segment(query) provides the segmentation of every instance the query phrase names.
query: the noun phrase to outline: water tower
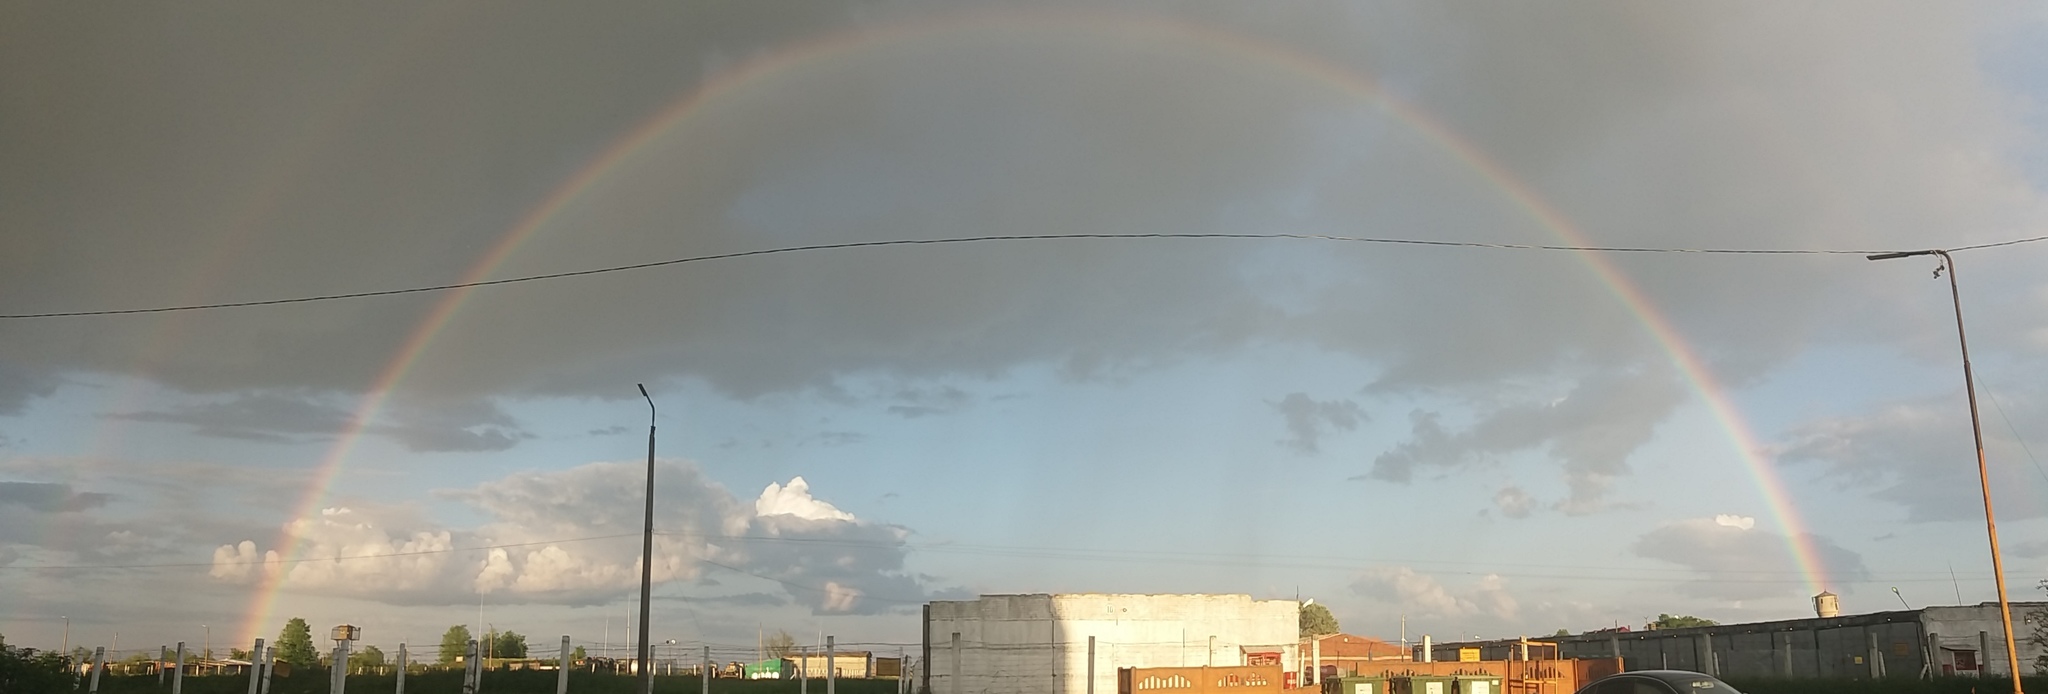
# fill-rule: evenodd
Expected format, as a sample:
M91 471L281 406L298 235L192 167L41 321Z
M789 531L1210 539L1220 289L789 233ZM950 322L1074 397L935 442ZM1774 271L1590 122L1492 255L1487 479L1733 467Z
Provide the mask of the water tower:
M1824 591L1813 597L1814 608L1818 617L1825 618L1837 617L1840 613L1838 601L1838 596L1830 592Z

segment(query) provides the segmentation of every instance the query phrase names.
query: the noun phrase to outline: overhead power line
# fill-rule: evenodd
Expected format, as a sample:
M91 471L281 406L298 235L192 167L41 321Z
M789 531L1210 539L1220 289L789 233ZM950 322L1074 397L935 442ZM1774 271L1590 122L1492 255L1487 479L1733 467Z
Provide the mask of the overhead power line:
M1868 255L1895 250L1693 248L1549 245L1343 236L1312 234L1183 233L1084 233L1076 234L1012 235L871 241L805 245L696 256L591 269L428 286L221 303L176 305L142 308L68 311L0 315L0 319L37 319L162 313L294 304L436 292L641 270L691 263L803 252L901 246L964 244L972 243L1071 240L1132 240L1161 239L1312 240L1393 245L1480 249L1596 253L1766 255ZM1945 249L1950 253L2046 241L2047 235Z
M639 533L477 546L444 548L369 554L358 554L238 561L153 563L147 564L49 565L0 565L0 570L81 570L183 568L225 566L269 566L315 562L332 562L456 553L461 552L584 542L632 537L641 537Z

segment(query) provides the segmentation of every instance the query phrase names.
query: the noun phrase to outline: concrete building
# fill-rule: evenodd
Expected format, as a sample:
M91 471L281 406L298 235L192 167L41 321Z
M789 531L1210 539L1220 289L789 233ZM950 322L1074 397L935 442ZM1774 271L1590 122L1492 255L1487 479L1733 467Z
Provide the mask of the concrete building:
M1118 668L1225 666L1248 665L1248 653L1279 653L1284 664L1298 662L1299 604L1292 600L1256 600L1243 595L1031 594L1027 595L988 595L972 601L935 601L925 606L922 650L918 672L920 690L932 694L1115 694Z
M1627 670L1670 668L1703 672L1720 676L1866 679L1935 676L2005 676L2009 673L1998 606L1991 602L1966 606L1932 606L1921 609L1676 629L1601 632L1542 638L1566 658L1622 658ZM2033 673L2035 659L2045 653L2041 647L2030 644L2028 614L2048 609L2048 602L2013 602L2011 606L2022 673ZM1439 643L1434 649L1439 656L1463 647L1496 648L1513 642Z

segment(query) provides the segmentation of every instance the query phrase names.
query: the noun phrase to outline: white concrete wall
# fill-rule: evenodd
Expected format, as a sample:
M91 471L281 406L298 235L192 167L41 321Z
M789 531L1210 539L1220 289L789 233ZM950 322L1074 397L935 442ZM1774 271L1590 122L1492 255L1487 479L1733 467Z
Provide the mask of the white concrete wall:
M975 601L943 601L930 604L930 669L932 694L1087 694L1088 638L1096 638L1094 694L1116 694L1116 669L1127 667L1233 666L1244 664L1244 648L1281 651L1286 664L1293 665L1298 648L1298 604L1291 600L1254 601L1247 595L1038 594L985 596ZM961 634L957 681L951 636Z
M1996 602L1970 606L1929 606L1922 612L1922 632L1937 636L1941 646L1979 651L1977 656L1984 669L1982 674L2003 676L2009 674L2002 621ZM2028 642L2034 624L2026 621L2029 613L2048 608L2048 603L2034 602L2014 602L2010 604L2021 673L2029 675L2035 674L2035 659L2044 654L2043 649ZM1983 643L1989 650L1980 650L1980 632L1984 634Z

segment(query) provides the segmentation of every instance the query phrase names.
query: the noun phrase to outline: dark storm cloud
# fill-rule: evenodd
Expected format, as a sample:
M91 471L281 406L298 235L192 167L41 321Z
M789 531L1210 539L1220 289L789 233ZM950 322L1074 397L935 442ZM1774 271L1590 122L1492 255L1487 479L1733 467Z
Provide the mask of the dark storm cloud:
M1328 79L1153 20L997 18L865 45L766 73L703 104L562 207L490 277L803 244L902 238L1089 232L1295 232L1550 243L1561 239L1508 192L1528 190L1596 244L1740 247L1917 247L2001 237L2039 221L2039 196L2010 158L2025 151L2010 101L1984 80L1972 42L1996 10L1919 4L1826 11L1718 5L1497 5L1424 2L1247 9L1233 4L1128 6L1119 11L1204 25L1371 76L1500 165L1478 171L1391 110ZM1378 479L1532 449L1551 457L1573 489L1564 510L1591 511L1652 429L1686 397L1672 376L1652 376L1673 357L1646 324L1667 325L1725 381L1748 384L1818 338L1915 341L1904 326L1942 306L1854 259L1607 257L1644 309L1575 256L1284 243L1102 241L919 248L780 256L478 290L433 338L396 389L437 402L615 394L617 382L699 380L733 397L845 392L849 378L903 379L927 395L874 403L904 417L944 414L973 403L946 396L946 381L995 378L1027 366L1094 380L1270 344L1306 345L1371 363L1375 395L1433 397L1480 418L1464 430L1418 413L1410 439L1372 464ZM342 6L267 10L27 8L0 24L0 185L0 293L11 312L236 300L453 282L608 143L695 86L819 34L929 19L928 7L877 5L576 7L448 8ZM153 316L0 323L0 348L25 376L0 375L0 411L17 410L69 370L134 375L192 392L361 391L405 353L440 295ZM417 450L498 450L528 435L491 416L420 414L381 431ZM1534 382L1572 393L1564 406L1501 398L1501 384ZM2022 289L2042 280L2010 268L1984 277ZM296 434L254 426L219 430L257 437ZM1899 321L1850 321L1883 310Z
M1790 431L1771 451L1782 464L1819 466L1827 477L1851 488L1868 490L1872 497L1904 508L1908 521L1922 522L1982 519L1983 505L1964 394L1957 392L1945 397L1893 402L1874 411L1809 420ZM1984 401L1985 435L1989 455L2007 460L2026 460L2032 455L2004 424L2038 422L2048 415L2040 390L2003 393L1997 406ZM1988 468L1994 488L2025 488L2041 484L2043 472L2030 465L1992 465ZM2041 517L2048 510L2034 504L2010 504L1998 507L2000 517L2018 519ZM1980 401L1990 397L1980 391Z
M1785 535L1753 527L1753 519L1726 516L1715 519L1695 519L1665 524L1642 535L1629 549L1636 555L1686 566L1699 574L1697 579L1684 584L1686 591L1697 595L1737 600L1788 595L1806 590L1800 567L1793 558ZM1860 555L1824 537L1807 535L1800 541L1813 548L1820 569L1836 584L1851 584L1870 577Z
M54 392L60 381L53 373L35 371L26 366L0 357L0 415L12 415L21 413L31 399L48 395Z
M113 498L109 494L90 492L75 492L69 484L0 481L0 505L10 505L41 513L76 512L103 506Z
M1438 413L1421 411L1411 413L1412 438L1375 459L1368 478L1407 482L1420 467L1456 468L1487 462L1514 452L1540 448L1561 461L1573 494L1558 506L1569 513L1591 512L1614 479L1628 472L1627 457L1648 439L1653 425L1669 414L1682 399L1677 386L1662 370L1648 373L1597 374L1581 381L1567 395L1548 402L1519 402L1482 412L1477 422L1459 432L1446 429Z
M113 418L150 422L183 424L192 427L195 433L205 436L272 442L296 442L333 436L346 430L352 414L342 408L300 397L258 393L239 397L226 401L200 403L172 409L111 414Z
M199 402L169 409L111 414L113 419L189 425L194 433L204 436L276 443L299 443L323 440L348 432L356 414L330 402L334 399L257 392L224 401ZM363 428L366 433L386 436L415 452L465 452L506 450L533 436L495 404L475 401L457 402L412 400L395 404L379 421Z
M790 604L790 599L786 596L767 593L753 592L737 594L716 596L655 596L653 600L725 606L748 607L778 607Z
M889 399L896 403L887 406L887 412L907 418L914 418L958 412L970 406L973 400L967 392L953 387L934 388L905 388L898 391Z
M1319 453L1319 441L1323 435L1337 431L1354 431L1359 423L1368 419L1366 413L1353 401L1342 399L1318 402L1301 392L1287 394L1281 401L1267 403L1276 411L1281 414L1289 434L1281 443L1304 455Z

